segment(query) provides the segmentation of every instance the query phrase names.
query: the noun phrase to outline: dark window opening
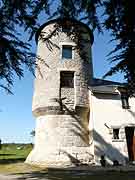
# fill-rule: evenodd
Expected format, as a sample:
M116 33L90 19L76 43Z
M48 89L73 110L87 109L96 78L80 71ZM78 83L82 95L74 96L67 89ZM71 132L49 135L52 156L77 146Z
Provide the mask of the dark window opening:
M117 129L113 129L113 139L119 139L119 128L115 128Z
M129 104L129 100L128 102L129 98L125 93L123 94L121 94L122 108L127 109L131 108L130 107Z
M67 26L62 26L62 32L70 32L71 31L71 27Z
M60 86L63 87L74 88L74 72L66 71L62 71L60 74Z
M62 58L68 59L72 59L72 46L63 45L62 48Z

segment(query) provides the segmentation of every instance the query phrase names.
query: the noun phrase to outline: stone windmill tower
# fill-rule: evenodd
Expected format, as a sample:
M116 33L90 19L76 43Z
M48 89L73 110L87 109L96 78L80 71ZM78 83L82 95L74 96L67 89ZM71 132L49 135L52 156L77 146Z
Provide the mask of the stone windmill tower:
M38 50L37 54L43 59L37 62L38 68L36 71L35 85L32 110L36 120L36 127L35 144L34 148L27 158L26 162L35 164L51 166L66 165L79 164L84 163L89 165L92 161L92 156L90 150L90 138L88 126L89 126L89 114L90 110L89 101L89 94L88 85L92 80L93 76L91 52L91 46L93 42L93 35L90 29L84 24L75 20L65 19L58 19L47 22L37 31ZM42 41L40 37L44 37L48 41Z

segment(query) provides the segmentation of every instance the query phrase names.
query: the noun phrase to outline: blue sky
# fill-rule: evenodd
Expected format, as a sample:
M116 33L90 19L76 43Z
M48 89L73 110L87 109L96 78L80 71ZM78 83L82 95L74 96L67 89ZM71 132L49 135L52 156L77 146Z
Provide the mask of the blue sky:
M34 129L35 125L35 120L32 114L31 106L32 107L33 83L34 78L33 76L30 72L26 71L25 74L24 78L21 80L16 79L15 82L14 86L12 90L14 94L15 95L7 95L5 91L1 89L0 90L0 123L1 121L0 130L0 137L4 143L8 142L13 143L25 143L32 142L32 137L30 136L30 132ZM112 47L113 49L114 44L110 44L108 43L110 39L109 33L106 32L104 35L99 35L95 34L95 40L92 49L93 58L94 76L100 79L109 68L110 67L109 62L106 61L106 56L110 51ZM116 81L119 81L123 80L122 75L119 74L108 78L108 79ZM35 45L33 41L33 47L32 51L35 51Z

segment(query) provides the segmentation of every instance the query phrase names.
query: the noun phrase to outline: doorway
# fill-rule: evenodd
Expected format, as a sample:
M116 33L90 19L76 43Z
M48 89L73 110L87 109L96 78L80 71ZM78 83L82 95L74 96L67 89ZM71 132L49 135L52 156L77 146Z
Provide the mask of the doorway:
M125 127L126 138L128 151L129 161L135 161L135 127Z
M62 101L61 102L61 107L63 111L68 111L68 114L70 110L71 110L71 112L74 107L75 97L74 99L75 94L74 83L74 76L75 72L73 71L61 71L60 74L60 96Z

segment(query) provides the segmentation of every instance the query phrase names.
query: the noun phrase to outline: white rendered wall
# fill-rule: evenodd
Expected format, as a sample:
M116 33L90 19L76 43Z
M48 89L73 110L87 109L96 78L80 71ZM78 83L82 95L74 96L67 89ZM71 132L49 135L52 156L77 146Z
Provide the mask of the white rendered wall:
M95 93L92 97L92 101L93 113L92 112L93 120L93 126L94 150L95 160L98 165L100 162L100 157L101 155L105 155L105 157L108 162L108 163L112 164L113 160L118 160L121 164L125 164L128 159L127 144L126 142L125 129L126 126L135 126L135 99L133 98L129 100L129 105L131 106L129 110L125 109L122 108L121 102L120 95L98 94ZM112 129L114 128L120 128L119 139L117 140L113 139L113 134ZM106 126L106 125L110 128L109 130Z

